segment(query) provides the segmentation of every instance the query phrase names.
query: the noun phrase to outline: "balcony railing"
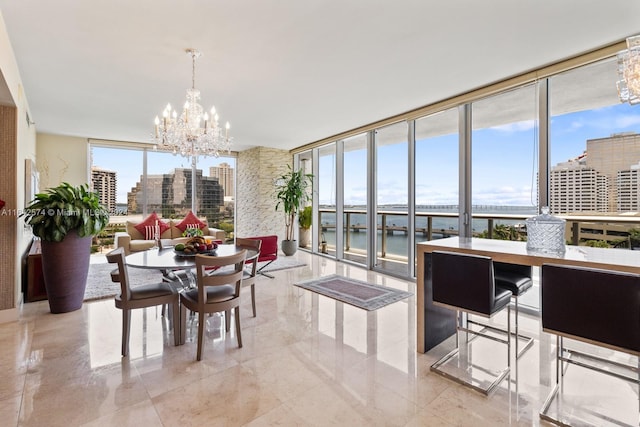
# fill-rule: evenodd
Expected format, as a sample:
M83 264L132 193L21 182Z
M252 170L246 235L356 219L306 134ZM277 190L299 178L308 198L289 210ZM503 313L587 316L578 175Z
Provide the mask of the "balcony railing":
M567 243L571 245L578 245L590 240L603 241L610 246L614 246L628 239L630 229L640 226L640 216L616 215L599 216L595 215L557 215L567 221L565 236ZM401 236L408 236L407 212L391 210L379 210L377 214L377 222L378 258L407 259L407 244L393 245L395 249L391 248L390 241ZM416 242L449 237L458 235L458 214L450 212L416 212ZM512 226L526 239L525 220L533 215L483 213L472 214L473 235L489 238L503 238L496 233L498 225ZM352 244L354 236L367 230L365 209L350 209L344 211L344 251L348 253L352 252L362 255L366 249ZM319 213L318 229L320 241L326 239L328 252L335 252L336 210L329 208L320 208Z

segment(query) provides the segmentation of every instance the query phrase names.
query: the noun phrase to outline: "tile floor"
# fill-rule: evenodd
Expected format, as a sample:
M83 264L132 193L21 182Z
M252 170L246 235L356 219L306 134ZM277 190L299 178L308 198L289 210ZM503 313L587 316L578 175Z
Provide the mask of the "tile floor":
M519 361L512 375L488 398L429 371L430 365L454 346L451 339L425 355L415 352L415 296L370 313L293 286L293 282L334 273L415 292L415 284L300 251L295 256L308 263L305 267L274 272L275 279L260 277L257 284L258 317L251 317L250 299L246 297L242 309L243 348L238 349L233 329L226 335L219 315L206 318L206 345L201 363L195 360L196 343L190 334L185 345L176 348L159 309L136 310L132 322L130 357L120 357L121 315L111 299L88 303L76 312L55 315L49 314L47 302L24 304L19 322L0 325L0 426L151 426L322 425L459 426L542 425L538 413L553 380L553 356L555 339L541 332L537 318L527 316L521 320L521 330L536 337L536 343ZM631 425L638 425L638 390L631 385L617 380L587 380L578 367L570 367L567 374L577 380L574 392L579 406L591 411L609 405ZM498 347L473 350L473 357L496 359L505 353ZM603 425L611 420L591 417L593 423Z

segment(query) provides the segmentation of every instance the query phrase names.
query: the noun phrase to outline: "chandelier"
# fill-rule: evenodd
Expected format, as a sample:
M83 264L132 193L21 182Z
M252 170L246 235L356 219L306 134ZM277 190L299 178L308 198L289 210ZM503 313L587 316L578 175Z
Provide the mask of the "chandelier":
M187 49L186 53L192 57L192 88L187 90L186 101L180 114L168 104L162 114L162 118L155 116L155 132L152 139L157 148L187 157L208 156L218 157L224 152L229 153L232 138L228 136L230 126L228 121L223 130L219 123L219 117L214 107L211 108L210 113L204 112L203 108L198 102L200 98L200 91L195 88L195 60L202 55L197 49Z
M618 70L619 79L617 83L618 92L621 102L627 102L632 105L640 103L640 36L627 37L627 49L619 52L617 56Z

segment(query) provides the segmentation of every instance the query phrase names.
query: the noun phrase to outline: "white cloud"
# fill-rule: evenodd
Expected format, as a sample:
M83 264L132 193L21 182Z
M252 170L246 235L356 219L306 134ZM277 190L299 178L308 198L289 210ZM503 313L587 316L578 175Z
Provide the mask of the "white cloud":
M535 128L535 120L526 120L528 121L523 121L492 127L491 129L503 132L512 133L526 131L530 130Z

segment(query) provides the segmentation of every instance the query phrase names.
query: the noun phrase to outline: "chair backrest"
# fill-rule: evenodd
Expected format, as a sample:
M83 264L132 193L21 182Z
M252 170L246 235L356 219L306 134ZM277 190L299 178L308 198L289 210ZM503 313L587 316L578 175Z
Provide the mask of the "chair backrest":
M262 240L257 239L243 238L237 237L235 242L236 246L242 248L258 252L258 254L260 253L262 244ZM254 276L256 275L258 257L254 257L251 259L246 261L247 264L251 264L252 268L251 275Z
M129 301L131 298L130 284L129 279L128 272L125 260L125 252L123 247L119 247L107 253L106 257L109 263L117 264L117 270L118 268L117 277L112 271L111 274L112 280L116 280L120 282L121 290L120 299L124 302Z
M512 264L511 263L493 262L494 270L500 269L501 271L508 272L531 278L532 276L532 267L528 265Z
M640 355L640 275L592 268L563 265L544 264L542 268L542 330L589 342L596 342L608 347L634 354Z
M195 256L196 272L198 291L198 303L203 305L207 302L206 294L206 288L212 286L231 285L235 287L235 297L239 296L242 282L243 272L247 251L248 250L245 249L233 255L227 256L209 256L199 254ZM217 271L213 274L207 274L212 267ZM227 266L233 267L224 269L222 268Z
M476 255L437 251L432 253L432 272L433 302L459 308L466 311L488 316L495 311L495 285L492 259L489 257Z
M273 260L277 259L278 253L278 235L268 235L266 236L250 237L247 239L261 240L262 244L259 257L258 258L258 262Z

